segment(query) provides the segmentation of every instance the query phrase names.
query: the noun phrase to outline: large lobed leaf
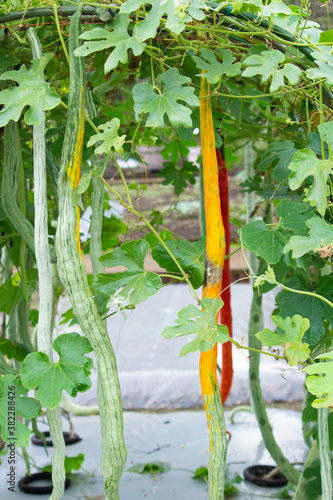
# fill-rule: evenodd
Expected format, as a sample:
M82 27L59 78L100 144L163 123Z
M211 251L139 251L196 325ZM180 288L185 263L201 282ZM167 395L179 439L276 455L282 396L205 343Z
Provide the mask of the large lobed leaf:
M91 31L87 31L81 34L80 38L87 41L82 46L75 50L75 55L83 57L95 52L99 52L109 48L114 47L114 49L108 57L103 68L106 74L117 67L120 62L124 64L128 62L128 51L130 48L135 56L141 55L146 48L146 44L138 40L135 30L133 36L128 35L128 27L130 20L128 16L123 14L119 14L112 20L108 26L112 31L102 28L95 28Z
M91 384L89 376L93 363L92 359L83 355L92 351L89 341L85 337L81 337L78 333L71 333L61 335L55 339L52 345L54 350L59 354L59 361L56 363L50 362L48 356L42 352L29 353L22 364L20 374L23 385L28 389L33 390L37 389L36 396L39 401L48 409L53 409L60 403L63 389L71 396L75 397L78 392L85 392L90 388Z
M157 275L144 269L144 262L149 250L149 244L144 240L125 242L119 247L111 253L106 254L99 259L105 266L110 268L120 265L126 267L127 271L110 274L97 274L97 281L92 284L91 288L94 293L102 293L106 296L111 296L117 292L117 295L123 299L129 298L131 304L138 304L144 301L159 290L162 284L161 278Z
M164 15L168 16L165 24L166 28L178 35L185 29L185 23L192 21L192 18L198 20L203 20L205 16L201 9L207 10L207 6L203 0L192 0L189 2L185 0L175 1L177 0L144 0L128 0L121 5L120 13L131 13L136 11L146 4L151 5L151 9L144 21L138 23L136 27L136 35L139 41L143 41L155 37L157 30Z
M7 375L0 378L0 423L1 437L5 442L10 443L15 437L15 446L24 447L28 446L31 432L29 428L16 418L15 419L14 430L11 426L13 425L12 418L12 414L8 413L12 407L15 414L27 419L35 418L42 414L42 410L40 404L34 399L30 397L24 397L29 390L24 387L19 379L12 375ZM14 402L14 407L12 406Z
M192 304L182 309L178 314L178 319L176 319L177 326L168 327L163 330L162 335L164 338L169 339L191 334L195 334L196 338L184 346L180 352L180 357L192 352L200 351L205 352L213 348L216 343L225 343L230 339L228 329L225 325L221 325L217 324L216 319L217 314L223 305L222 299L213 299L206 297L201 300L202 310Z
M123 145L125 141L126 135L118 136L118 130L120 126L120 120L117 118L113 118L112 120L98 126L98 129L102 130L102 132L91 136L87 144L87 148L95 144L100 141L102 142L99 146L95 148L95 154L107 154L113 149L119 153L123 152Z
M198 241L193 243L183 240L173 240L165 242L165 244L176 258L184 270L188 275L191 283L195 289L199 288L203 283L204 279L205 267L203 260L203 256L205 251L205 237L201 236ZM179 269L171 257L162 244L158 244L152 251L152 257L162 268L167 270L168 272L175 273L181 276Z
M206 78L209 83L214 84L218 83L219 80L222 75L226 75L228 77L233 77L239 75L241 71L241 63L235 63L236 58L232 54L231 50L227 49L222 49L218 54L222 56L223 61L222 63L218 61L214 53L208 49L202 48L200 52L202 58L197 56L193 56L193 60L194 60L198 68L206 72L195 76L201 76L202 78Z
M147 126L161 129L164 128L164 115L166 114L172 126L176 128L182 125L188 128L192 126L191 114L192 112L189 106L199 106L199 99L195 96L193 87L183 86L191 82L190 78L180 75L176 68L171 68L161 75L159 79L162 84L164 84L164 88L156 90L147 82L139 83L134 86L133 91L134 108L137 120L142 113L149 115L146 124ZM179 104L179 100L184 102L188 105Z
M326 209L326 186L329 175L333 172L333 162L330 160L318 159L314 151L310 149L304 149L297 152L294 156L289 166L291 173L289 176L289 185L292 190L296 190L309 176L313 176L313 181L309 189L306 189L306 196L304 200L309 202L316 207L320 215L324 216Z
M255 335L265 346L284 346L284 356L291 366L297 365L299 361L303 362L307 360L310 354L310 351L307 343L303 343L302 341L304 334L310 327L310 323L307 318L303 318L299 315L294 315L292 318L288 317L284 319L278 316L272 316L272 320L276 326L285 332L283 336L267 328Z
M180 166L177 162L164 162L163 167L157 175L165 178L162 182L163 185L170 185L170 184L174 186L174 193L178 196L182 193L189 183L193 185L197 182L195 176L198 172L198 167L194 163L184 160Z
M253 55L248 57L244 60L244 64L248 66L242 74L243 77L251 77L257 75L262 75L262 83L266 83L271 76L272 78L270 88L270 92L275 92L281 87L285 87L285 79L288 79L291 84L294 85L299 81L301 70L296 66L289 63L285 64L283 68L279 69L279 66L285 61L285 56L280 51L274 50L263 51L258 55Z
M18 121L25 107L29 105L30 109L24 113L25 122L29 125L35 125L44 121L45 117L44 111L51 110L60 104L60 98L56 91L44 80L44 70L47 64L53 56L53 54L47 54L41 59L35 59L32 63L32 67L28 70L24 65L17 71L8 71L0 76L0 80L11 80L18 83L20 86L11 87L0 92L0 104L4 105L0 112L0 127L4 126L11 120Z
M324 257L328 257L332 255L333 241L333 226L329 224L323 219L319 217L314 217L307 221L306 220L306 225L309 229L307 236L297 236L299 235L292 236L288 243L285 247L284 252L286 253L292 250L292 257L295 259L300 257L311 251L319 252Z
M260 220L252 222L243 227L238 231L241 237L243 246L248 250L252 252L256 252L258 256L264 258L268 263L273 264L277 263L280 259L282 255L285 242L285 239L279 231L275 229L267 228L264 222Z

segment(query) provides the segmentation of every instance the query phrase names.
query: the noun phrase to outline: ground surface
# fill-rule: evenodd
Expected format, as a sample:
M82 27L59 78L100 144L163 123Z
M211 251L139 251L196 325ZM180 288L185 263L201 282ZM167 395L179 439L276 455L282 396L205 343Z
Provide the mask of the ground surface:
M124 412L125 435L128 451L128 457L120 488L120 500L208 500L208 488L205 482L192 480L193 472L199 467L208 465L209 437L204 411L183 412L164 413ZM67 447L66 452L67 456L75 456L80 453L85 454L84 471L73 474L71 487L65 493L64 500L103 500L103 482L99 465L101 440L99 416L74 417L73 421L76 432L83 438L81 442ZM274 464L264 446L253 414L246 412L239 412L234 416L235 424L229 422L230 411L226 415L227 428L232 435L228 448L228 469L231 477L237 473L243 476L243 470L250 465L259 464ZM291 462L303 462L308 450L302 438L301 415L297 411L269 409L268 414L277 440L283 451ZM271 499L279 490L275 488L266 488L258 487L244 481L238 487L241 492L235 499L244 500L258 500L262 497ZM128 471L134 464L158 461L165 463L171 467L170 471L153 476L136 474ZM0 470L1 492L1 500L25 500L29 497L18 490L13 494L5 490L6 463ZM46 456L43 448L30 445L28 450L40 468L48 464L52 461ZM24 461L19 457L16 470L17 480L25 474ZM47 499L49 495L39 495L40 500ZM47 428L41 424L40 429ZM53 450L49 448L50 456Z

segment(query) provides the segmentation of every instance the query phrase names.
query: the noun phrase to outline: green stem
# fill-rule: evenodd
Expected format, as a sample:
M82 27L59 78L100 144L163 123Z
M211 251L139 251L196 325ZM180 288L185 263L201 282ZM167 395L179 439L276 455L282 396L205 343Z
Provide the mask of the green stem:
M304 0L301 0L301 4L298 18L295 30L296 36L298 36L299 28L300 28L300 24L302 20L304 5Z
M23 10L12 12L8 14L0 16L0 24L10 23L10 22L18 20L22 22L24 19L28 19L40 17L54 17L54 12L52 8L32 8L34 9ZM77 6L73 7L57 7L57 13L64 17L70 17L77 11L78 7ZM91 16L96 14L96 7L84 6L83 9L83 14L86 15L91 15ZM116 6L112 6L112 8L117 8ZM108 6L111 7L111 5Z
M320 124L322 124L324 120L323 119L323 107L322 88L322 82L320 82L319 85L319 94L320 112ZM323 140L321 137L321 151L322 159L325 160L325 145Z
M60 25L58 12L57 8L56 3L54 3L53 8L55 21L59 37L61 44L63 48L64 54L66 58L68 64L69 66L69 57L67 49L63 36Z
M333 308L333 303L329 301L329 300L322 296L313 292L299 290L290 288L280 283L275 280L271 280L270 282L275 284L280 287L288 291L299 294L311 296L319 299L323 301Z

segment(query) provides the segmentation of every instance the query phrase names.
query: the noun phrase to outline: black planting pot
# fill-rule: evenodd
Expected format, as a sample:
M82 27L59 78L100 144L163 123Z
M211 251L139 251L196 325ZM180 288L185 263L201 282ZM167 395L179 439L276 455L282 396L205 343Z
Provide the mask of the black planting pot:
M65 445L69 445L74 444L82 440L81 439L81 438L76 434L70 437L70 433L68 432L63 432L65 443ZM40 446L44 446L43 440L35 435L34 434L31 438L31 442L35 445ZM50 437L50 433L49 431L45 431L44 433L46 442L46 446L52 447L53 443Z
M249 467L244 470L244 478L248 481L259 486L268 487L281 487L286 485L289 481L282 474L279 470L270 478L265 479L264 476L271 472L273 470L278 468L276 466L266 465L255 465L250 467Z
M52 493L53 488L53 484L45 485L34 485L33 483L40 480L52 479L52 474L49 472L39 472L41 473L36 473L29 476L26 476L20 479L18 485L21 491L25 493L39 495ZM70 486L70 479L65 479L65 490Z

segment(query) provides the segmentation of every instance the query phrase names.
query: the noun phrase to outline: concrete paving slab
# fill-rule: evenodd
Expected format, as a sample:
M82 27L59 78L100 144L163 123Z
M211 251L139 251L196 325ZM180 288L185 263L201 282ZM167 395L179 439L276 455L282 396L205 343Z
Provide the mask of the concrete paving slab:
M183 345L190 341L190 336L167 340L160 335L165 326L172 326L180 309L195 301L191 295L187 285L167 285L144 303L138 305L135 310L117 314L108 319L108 330L116 354L124 409L176 409L202 406L202 398L198 370L199 352L179 358L179 353ZM304 374L296 369L292 369L283 361L278 361L268 356L262 356L261 379L264 397L267 402L301 400L303 396ZM252 295L252 287L248 284L236 284L231 287L234 338L247 346L247 334ZM233 348L234 364L234 379L232 389L226 404L231 405L248 403L250 399L248 381L249 351L239 350ZM97 373L95 369L92 374L92 387L88 392L78 395L74 401L83 404L97 404ZM275 293L264 294L263 305L265 327L276 328L269 317L275 306ZM68 331L80 331L77 325L67 329L63 325L57 329L59 334ZM68 299L63 299L59 308L61 314L70 307Z
M207 466L209 458L209 439L206 418L203 411L183 411L168 413L124 412L125 437L128 451L128 457L124 473L121 480L120 500L169 500L173 498L177 500L208 500L208 488L206 483L192 480L192 471L201 466ZM84 471L72 474L72 484L63 496L64 500L104 499L103 490L103 481L99 464L101 441L99 416L73 417L74 430L83 438L81 442L67 447L65 452L69 456L75 456L80 453L85 454ZM243 476L243 470L248 466L256 464L275 465L265 448L253 414L246 412L239 412L235 417L235 423L230 425L229 418L230 412L226 412L227 428L232 435L228 448L228 468L231 476L237 473ZM291 462L303 462L308 450L303 440L301 417L298 411L269 409L268 414L277 440L283 451ZM258 487L244 481L238 486L241 493L235 497L244 500L258 500L262 497L270 498L278 492L277 488L266 488ZM127 470L137 463L145 463L153 461L167 462L171 466L171 470L163 474L152 476L132 473ZM0 469L0 492L1 500L28 500L37 496L24 494L16 487L15 493L9 492L6 487L6 458L2 456L4 464ZM40 468L49 464L53 448L48 448L49 458L43 448L30 444L27 450ZM25 474L25 466L22 458L17 455L16 472L17 480ZM47 499L49 495L37 495L42 500ZM41 430L47 430L45 425L39 424Z

